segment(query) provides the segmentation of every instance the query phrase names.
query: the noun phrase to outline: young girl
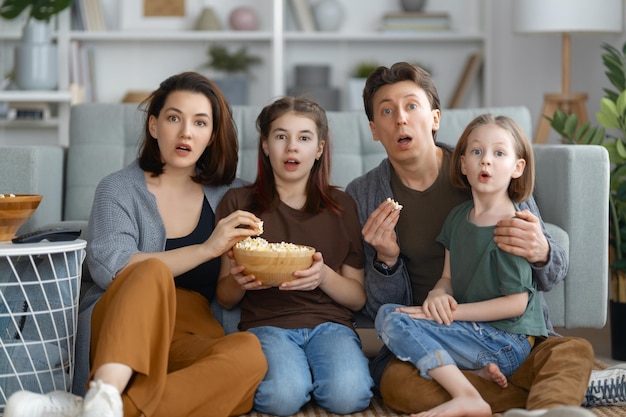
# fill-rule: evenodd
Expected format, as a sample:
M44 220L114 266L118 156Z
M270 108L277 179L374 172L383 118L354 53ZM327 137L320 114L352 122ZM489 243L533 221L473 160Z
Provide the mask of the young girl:
M104 178L97 188L89 221L87 263L96 284L86 296L85 303L95 303L91 320L91 381L85 399L62 391L44 395L20 391L9 399L4 415L8 417L71 416L90 417L227 416L244 414L252 408L255 390L268 368L259 342L252 334L240 333L227 336L212 314L210 301L214 298L221 257L236 242L255 233L241 225L255 226L259 219L249 213L236 212L214 223L214 210L226 190L244 183L235 178L237 162L237 136L230 109L216 86L200 74L189 72L167 78L147 99L143 141L138 159L127 167Z
M449 392L451 400L418 416L432 416L442 413L448 416L491 416L491 409L459 369L469 369L503 387L507 387L507 379L527 357L533 345L534 337L547 335L541 304L532 280L530 266L526 260L500 250L493 241L493 230L498 220L515 216L517 204L531 197L534 181L534 172L532 148L522 131L512 119L502 116L482 115L473 120L464 131L454 151L451 166L452 183L461 188L470 187L473 199L460 205L451 211L437 240L446 248L442 277L429 293L421 308L407 308L394 304L382 305L375 322L379 336L396 356L412 363L424 377L431 377Z
M329 184L329 141L328 124L324 110L315 102L302 98L284 97L265 107L257 118L257 127L260 132L258 174L252 186L228 191L217 210L218 219L236 210L248 210L263 221L263 238L271 242L287 242L316 247L312 267L294 273L296 279L276 287L265 287L252 276L242 276L243 268L224 255L217 291L217 299L226 309L241 305L241 321L239 327L258 336L268 362L268 373L256 392L253 408L260 412L280 416L294 415L312 397L324 408L337 414L349 414L367 408L372 394L372 381L360 341L353 327L353 312L362 308L365 302L363 279L363 251L359 223L354 202L348 195Z

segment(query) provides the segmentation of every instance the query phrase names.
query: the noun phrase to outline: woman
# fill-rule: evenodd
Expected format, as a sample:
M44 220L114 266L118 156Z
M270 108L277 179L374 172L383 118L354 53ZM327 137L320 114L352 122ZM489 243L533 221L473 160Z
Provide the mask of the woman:
M87 258L90 273L97 285L87 297L98 300L93 310L91 340L91 371L89 389L84 399L67 393L35 394L23 391L15 394L8 401L4 416L35 417L46 411L48 416L226 416L243 414L251 409L255 390L265 374L267 365L258 340L249 332L225 336L222 328L212 315L210 303L214 296L221 255L238 241L255 233L239 225L256 225L260 220L250 213L235 212L215 223L214 210L224 194L230 187L243 185L235 177L237 161L236 131L230 110L222 95L212 82L197 73L187 72L167 78L145 102L147 116L139 158L127 167L104 178L97 188L89 224Z

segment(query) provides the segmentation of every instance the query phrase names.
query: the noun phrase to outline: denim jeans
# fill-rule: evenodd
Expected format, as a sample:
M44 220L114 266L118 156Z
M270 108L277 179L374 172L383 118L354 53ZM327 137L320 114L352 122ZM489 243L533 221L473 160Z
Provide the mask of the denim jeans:
M375 327L378 335L385 344L400 360L412 363L420 371L421 377L430 378L428 372L433 368L453 364L462 369L479 369L491 363L497 364L502 372L508 377L517 369L530 353L531 347L526 335L510 333L496 328L485 322L454 321L448 326L428 320L413 319L405 313L396 312L395 309L402 306L395 304L385 304L379 308L375 322Z
M286 329L270 326L265 326L249 329L259 339L268 363L268 372L255 393L254 409L262 413L280 416L296 414L311 398L311 394L318 404L330 412L341 414L350 414L368 408L372 394L373 381L369 373L368 362L362 350L361 343L356 333L346 326L334 323L323 323L311 329Z

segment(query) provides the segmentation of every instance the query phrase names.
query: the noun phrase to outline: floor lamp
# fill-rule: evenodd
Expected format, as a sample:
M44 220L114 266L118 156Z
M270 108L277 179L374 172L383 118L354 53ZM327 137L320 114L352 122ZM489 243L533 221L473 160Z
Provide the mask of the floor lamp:
M587 93L572 93L570 89L571 33L622 32L622 10L623 4L621 0L515 0L513 13L515 30L522 33L560 33L562 37L562 91L558 93L548 93L544 95L544 102L541 115L534 139L534 143L546 143L551 129L549 121L545 119L544 115L551 117L558 108L569 114L573 113L577 115L580 124L588 120L586 108Z

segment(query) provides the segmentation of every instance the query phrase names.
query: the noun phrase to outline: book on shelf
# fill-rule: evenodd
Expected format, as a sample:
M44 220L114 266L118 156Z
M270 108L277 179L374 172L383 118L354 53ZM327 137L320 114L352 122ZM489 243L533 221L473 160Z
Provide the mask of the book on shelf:
M83 30L88 31L107 31L103 8L100 0L76 0L74 3L76 18L76 27L82 27Z
M93 89L94 72L93 71L93 52L91 48L86 48L81 41L75 40L70 41L69 57L70 61L69 65L70 85L69 89L72 95L71 104L75 104L83 102L90 102L95 101Z
M7 120L49 120L51 115L49 103L45 102L8 102Z
M483 55L479 52L475 52L468 57L466 64L454 90L452 98L447 108L452 109L461 107L465 100L471 88L474 84L482 67L483 61Z
M444 12L389 12L382 17L381 29L385 31L411 31L444 30L450 30L451 27L449 14Z
M290 0L290 5L298 27L301 31L310 32L317 30L315 20L313 14L312 7L309 0Z

